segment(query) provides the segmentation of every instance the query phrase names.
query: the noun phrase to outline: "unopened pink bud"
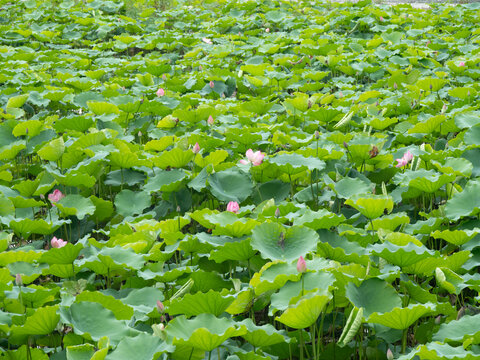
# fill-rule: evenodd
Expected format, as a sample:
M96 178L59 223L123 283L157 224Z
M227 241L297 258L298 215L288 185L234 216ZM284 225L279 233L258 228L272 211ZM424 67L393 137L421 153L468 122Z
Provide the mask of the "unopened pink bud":
M196 154L200 152L200 147L198 143L197 141L193 147L192 151Z
M207 122L209 125L213 125L214 124L214 120L212 116L210 115L208 118Z
M213 81L210 81L209 84L210 88L212 88L213 89L215 85Z
M163 88L159 88L156 93L157 97L161 97L165 95L165 92Z
M158 299L156 303L157 309L157 311L161 314L163 314L165 310L164 304L159 300Z
M300 256L297 262L297 271L301 273L305 273L306 271L306 263L303 257L301 256Z

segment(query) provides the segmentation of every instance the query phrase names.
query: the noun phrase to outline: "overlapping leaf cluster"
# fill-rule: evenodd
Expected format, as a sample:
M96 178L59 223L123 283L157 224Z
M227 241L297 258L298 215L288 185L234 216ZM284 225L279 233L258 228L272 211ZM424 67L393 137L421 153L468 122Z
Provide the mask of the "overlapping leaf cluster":
M436 6L426 12L403 5L392 7L363 2L351 4L269 1L190 2L161 12L144 1L25 1L0 1L0 226L0 359L201 359L206 356L231 359L340 358L385 358L388 350L401 359L474 359L480 357L478 303L480 152L478 11L478 5ZM262 164L240 163L249 148L266 154ZM52 236L68 241L65 247L51 248ZM239 213L224 211L229 201L240 203ZM297 272L296 261L305 256L307 273ZM56 201L48 197L56 188L67 196ZM403 162L395 162L409 151L414 157Z

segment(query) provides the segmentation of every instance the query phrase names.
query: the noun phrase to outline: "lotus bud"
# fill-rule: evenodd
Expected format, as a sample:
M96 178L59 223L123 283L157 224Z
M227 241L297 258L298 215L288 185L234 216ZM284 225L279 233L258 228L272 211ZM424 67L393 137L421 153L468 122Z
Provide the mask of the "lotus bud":
M162 80L165 81L166 79L166 74L163 74L162 76Z
M318 130L316 130L314 134L316 140L318 140L320 136L320 134Z
M22 279L21 274L16 274L15 279L15 284L18 286L22 286L23 284L23 283Z
M181 211L181 207L177 205L176 210L179 214Z
M443 316L439 315L435 318L435 324L439 325L441 322L442 317Z
M348 149L348 145L344 140L343 145L345 149Z
M159 300L157 300L156 305L157 307L157 311L161 314L163 314L165 312L165 308L163 303Z
M230 201L227 205L226 210L230 212L237 213L238 213L239 209L239 205L238 203L234 201Z
M266 27L265 32L269 33L270 32L270 28L267 28Z
M441 113L442 115L445 114L447 109L447 105L445 103L442 107Z
M381 17L379 18L380 22L383 22L384 20L383 16L379 16Z
M431 92L433 88L432 84L431 83L429 87L430 89Z
M212 88L213 89L215 85L213 81L211 80L209 83L210 88Z
M280 215L280 211L278 207L277 207L275 211L275 216L277 219Z
M460 61L458 65L460 67L464 67L465 66L465 62L464 61Z
M297 271L301 273L305 273L306 271L306 263L303 257L301 256L300 256L297 262Z
M398 86L396 82L394 82L394 86L393 84L394 90L397 90Z
M394 358L393 352L392 352L390 348L387 351L386 356L388 360L393 360Z
M212 116L210 115L208 118L207 122L209 125L213 125L214 124L214 120Z
M157 97L161 97L165 95L165 92L163 88L159 88L156 93Z
M25 130L26 135L28 135L29 131L27 127Z
M196 142L192 150L195 154L196 154L200 152L200 147L198 143L199 142Z
M202 71L203 69L203 68L200 64L199 66L199 71Z
M143 135L141 131L138 131L138 135L137 133L138 137L142 137L142 135Z

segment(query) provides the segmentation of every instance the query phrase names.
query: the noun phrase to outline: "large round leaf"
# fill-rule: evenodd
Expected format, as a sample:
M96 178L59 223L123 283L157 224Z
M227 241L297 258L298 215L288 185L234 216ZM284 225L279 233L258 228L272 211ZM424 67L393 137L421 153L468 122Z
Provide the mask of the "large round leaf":
M370 315L367 320L368 322L380 324L392 328L401 330L406 329L421 317L425 315L434 311L435 305L431 303L427 303L425 304L412 304L405 308L396 307L391 312L381 313L375 312Z
M145 333L140 333L138 336L125 338L120 341L114 351L109 354L105 358L105 360L120 360L143 359L154 359L158 358L158 355L165 352L172 352L174 347L162 341L158 337Z
M209 186L212 193L218 200L226 202L233 201L240 203L244 201L251 193L253 189L253 185L250 176L239 170L234 168L232 168L212 174L208 179Z
M124 189L116 195L115 200L115 205L119 214L125 217L130 216L142 214L143 211L150 205L151 201L150 195L146 191L138 192L134 192L128 189Z
M367 319L373 312L380 312L382 313L391 311L396 307L401 307L402 302L400 297L395 290L383 280L376 278L366 279L358 288L353 282L348 283L346 287L346 296L355 307L360 308L364 308L364 314Z
M205 351L211 351L219 346L229 338L243 335L247 332L245 327L239 327L233 320L225 318L217 318L211 314L200 314L200 315L188 321L185 316L177 317L166 326L167 339L175 345L187 344L195 348Z
M252 232L252 236L251 247L261 252L262 257L273 260L280 260L291 261L305 255L314 249L319 239L318 234L312 229L300 226L294 226L287 228L277 223L264 223L255 227Z
M480 208L480 182L476 181L470 181L465 187L463 191L459 193L454 194L452 198L448 200L445 206L445 213L447 218L451 220L457 220L461 217L475 215L479 212Z

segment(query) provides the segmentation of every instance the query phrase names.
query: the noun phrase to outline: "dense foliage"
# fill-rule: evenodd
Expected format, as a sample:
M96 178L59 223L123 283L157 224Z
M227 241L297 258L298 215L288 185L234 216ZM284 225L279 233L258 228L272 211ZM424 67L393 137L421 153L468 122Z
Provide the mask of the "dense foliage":
M479 3L418 10L404 4L392 7L364 1L356 4L276 1L191 2L164 10L154 2L0 0L0 332L0 359L230 359L480 359L479 271L480 257L480 115L478 98L480 70Z

